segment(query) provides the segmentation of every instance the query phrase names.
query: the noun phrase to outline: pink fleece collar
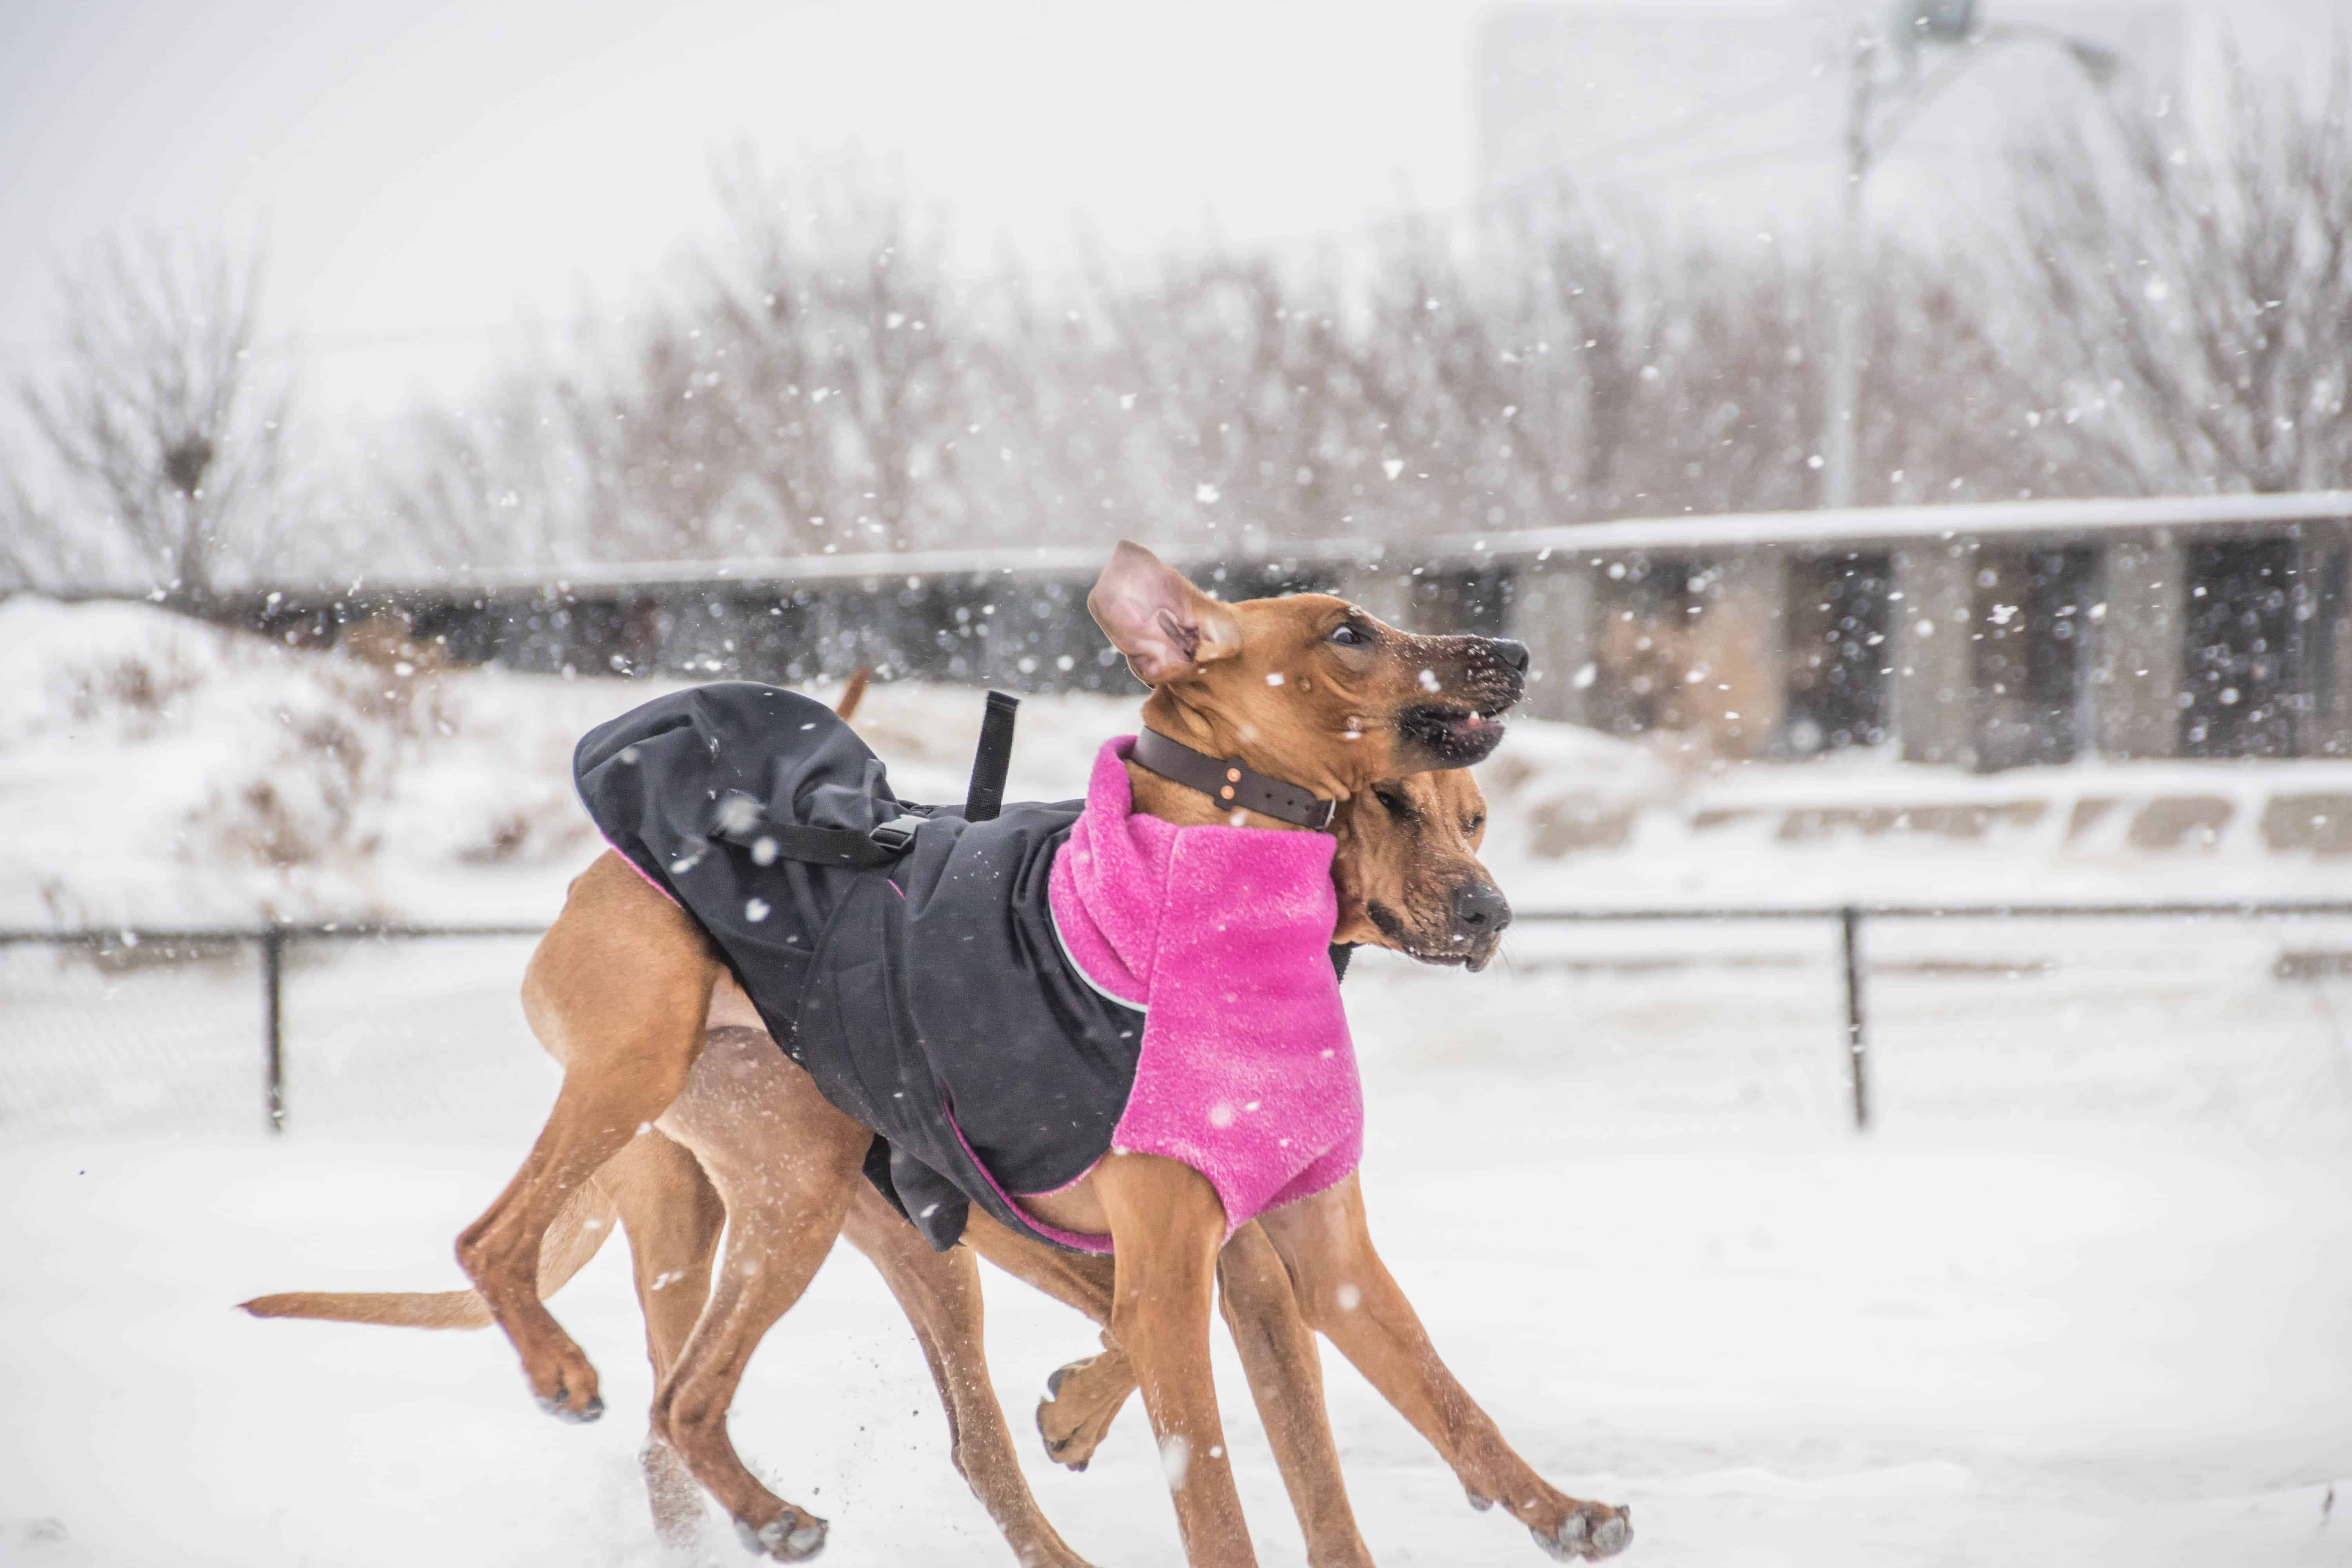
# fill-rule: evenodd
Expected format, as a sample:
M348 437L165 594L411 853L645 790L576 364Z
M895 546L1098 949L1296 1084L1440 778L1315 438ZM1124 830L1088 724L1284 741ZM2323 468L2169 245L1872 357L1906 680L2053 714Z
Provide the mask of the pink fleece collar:
M1337 919L1330 868L1336 843L1328 834L1223 826L1180 826L1135 811L1125 760L1132 736L1107 742L1094 763L1086 805L1050 871L1049 903L1066 952L1089 984L1147 1015L1135 1082L1113 1138L1114 1151L1157 1154L1188 1164L1210 1179L1225 1208L1228 1236L1260 1214L1331 1186L1355 1169L1361 1149L1363 1100L1328 946Z

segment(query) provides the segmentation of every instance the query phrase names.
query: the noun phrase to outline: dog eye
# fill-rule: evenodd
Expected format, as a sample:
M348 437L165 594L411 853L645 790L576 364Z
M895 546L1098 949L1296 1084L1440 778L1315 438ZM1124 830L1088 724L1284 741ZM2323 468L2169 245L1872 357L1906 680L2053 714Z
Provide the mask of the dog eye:
M1368 633L1352 622L1345 622L1331 631L1327 640L1344 646L1366 646L1371 640Z
M1400 817L1410 818L1412 814L1412 809L1402 797L1387 790L1375 787L1372 793L1381 805L1392 815Z
M1465 827L1465 833L1474 836L1483 827L1486 820L1486 816L1482 814L1470 819Z

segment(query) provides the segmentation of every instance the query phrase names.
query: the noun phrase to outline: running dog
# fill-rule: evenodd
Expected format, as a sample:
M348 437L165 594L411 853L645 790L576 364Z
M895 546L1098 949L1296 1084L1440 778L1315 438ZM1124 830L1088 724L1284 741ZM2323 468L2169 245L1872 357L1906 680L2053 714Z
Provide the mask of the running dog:
M1248 1257L1449 1457L1475 1498L1504 1501L1556 1555L1606 1556L1630 1538L1622 1511L1564 1497L1536 1479L1446 1373L1369 1242L1353 1173L1361 1103L1323 946L1335 928L1330 838L1330 804L1418 772L1465 765L1490 752L1525 668L1525 649L1477 637L1412 637L1322 595L1222 605L1134 546L1120 547L1088 605L1152 693L1137 742L1104 751L1084 810L1049 832L1016 815L993 835L960 821L884 819L895 801L836 737L823 733L763 791L729 790L728 741L781 711L739 693L664 710L583 746L583 791L618 847L580 879L525 978L526 1013L566 1076L549 1123L507 1194L459 1239L459 1258L549 1409L582 1420L599 1412L593 1370L541 1303L542 1237L582 1185L606 1170L625 1219L639 1181L624 1156L655 1118L703 1160L724 1199L729 1250L707 1304L659 1385L654 1427L761 1550L795 1561L823 1545L824 1524L761 1488L728 1444L724 1415L751 1347L796 1297L857 1204L911 1221L935 1247L999 1227L1034 1246L1112 1254L1108 1330L1132 1367L1171 1474L1180 1527L1194 1563L1252 1561L1208 1377L1206 1322L1221 1252ZM1034 921L995 933L1042 972L1058 956L1065 1013L1081 984L1101 1002L1049 1082L1078 1137L1038 1143L1055 1118L1006 1119L1002 1070L919 1054L950 1043L955 1021L877 966L885 954L953 953L959 885L1008 875L1033 882ZM677 1108L705 1040L755 1032L721 1016L741 1002L792 1057L766 1109L772 1136L758 1170L732 1170ZM642 1286L668 1275L685 1286L673 1310L645 1296L657 1364L699 1300L695 1228L630 1225ZM815 863L831 846L896 826L898 875ZM638 778L710 785L689 815L640 791ZM762 882L781 837L807 859ZM1058 1163L1076 1168L1067 1181L1031 1185ZM754 979L746 999L723 984L728 973ZM787 979L788 1006L761 980Z
M703 1158L743 1187L774 1158L769 1110L793 1070L765 1030L738 1026L714 1028L678 1101L581 1191L551 1228L541 1255L541 1298L553 1296L620 1227L635 1252L656 1383L667 1373L706 1291L724 1209L700 1163L663 1129L689 1130ZM844 1236L879 1267L917 1332L949 1416L952 1460L1026 1568L1084 1568L1041 1512L1022 1474L982 1352L982 1300L971 1260L974 1250L1105 1325L1110 1310L1112 1270L978 1219L966 1233L967 1248L935 1254L871 1187L853 1200ZM1484 798L1467 770L1422 773L1342 802L1333 820L1339 943L1387 945L1426 962L1484 968L1508 921L1508 907L1476 857L1486 822ZM1253 1224L1220 1257L1221 1303L1243 1355L1315 1563L1368 1563L1345 1493L1323 1405L1311 1332L1262 1233ZM1112 1344L1103 1355L1057 1373L1038 1417L1052 1458L1081 1470L1134 1384L1125 1355ZM244 1303L253 1314L439 1329L479 1329L493 1321L473 1290L425 1293L288 1293ZM686 1546L701 1524L700 1492L670 1449L656 1441L644 1454L656 1525L666 1542ZM667 1268L669 1237L700 1244L683 1268ZM835 704L845 720L856 712L855 688ZM722 993L721 1014L749 1006ZM764 1255L746 1235L746 1251L765 1268Z

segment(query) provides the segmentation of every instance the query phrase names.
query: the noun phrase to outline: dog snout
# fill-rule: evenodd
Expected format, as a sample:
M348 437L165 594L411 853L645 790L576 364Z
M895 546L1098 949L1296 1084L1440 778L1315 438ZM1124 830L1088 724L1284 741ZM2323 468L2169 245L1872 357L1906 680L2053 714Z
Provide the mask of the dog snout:
M1493 711L1514 706L1523 695L1532 658L1527 644L1515 639L1471 636L1463 638L1464 673L1469 693Z
M1457 931L1469 941L1493 942L1509 924L1513 916L1509 903L1499 889L1486 881L1470 881L1457 887L1453 897L1453 913Z

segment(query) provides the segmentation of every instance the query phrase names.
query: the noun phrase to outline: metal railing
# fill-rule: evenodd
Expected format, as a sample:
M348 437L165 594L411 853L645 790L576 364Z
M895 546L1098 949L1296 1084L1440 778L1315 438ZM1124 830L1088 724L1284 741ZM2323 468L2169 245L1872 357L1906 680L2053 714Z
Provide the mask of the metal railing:
M1832 922L1838 931L1843 986L1844 1059L1855 1130L1867 1131L1872 1119L1863 931L1865 921L2055 919L2269 919L2304 917L2352 917L2352 900L2249 900L2120 904L1985 903L1857 903L1797 906L1592 908L1517 911L1515 924ZM266 1124L272 1133L283 1132L287 1120L283 1018L283 971L286 950L295 942L537 937L547 928L538 924L425 924L373 921L327 921L242 927L29 929L0 930L0 947L37 944L111 949L151 945L221 946L251 944L258 952L261 986L261 1044Z
M546 925L436 925L373 921L296 923L276 922L252 927L22 929L0 931L0 948L30 944L88 947L100 950L149 946L216 947L250 944L257 950L261 986L261 1040L265 1116L270 1132L283 1132L286 1121L283 991L284 956L289 944L304 942L522 937L541 935Z
M1953 903L1946 904L1855 903L1840 905L1559 910L1515 912L1514 923L1647 922L1834 921L1838 927L1843 975L1845 1057L1853 1124L1858 1132L1869 1129L1872 1112L1861 935L1864 920L1977 920L2112 918L2278 918L2302 916L2352 916L2352 901L2266 900L2222 901L2174 901L2126 904Z

